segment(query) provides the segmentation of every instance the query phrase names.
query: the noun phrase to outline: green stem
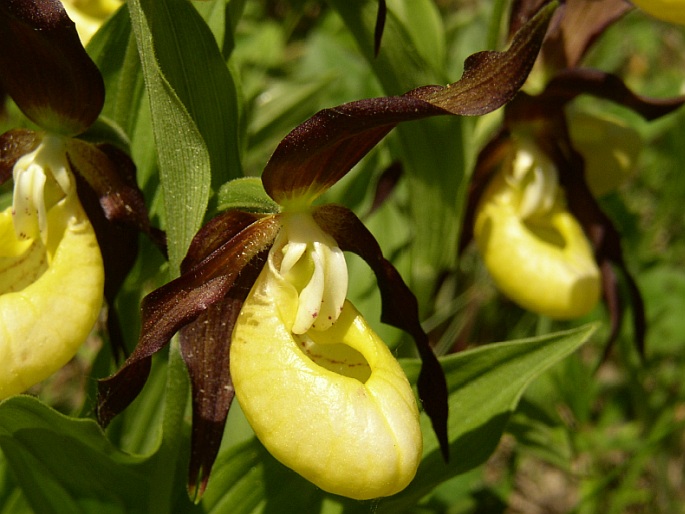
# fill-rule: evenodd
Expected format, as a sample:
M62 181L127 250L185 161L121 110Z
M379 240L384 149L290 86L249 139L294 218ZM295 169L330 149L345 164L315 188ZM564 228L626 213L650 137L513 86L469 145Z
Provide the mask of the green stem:
M169 513L177 511L171 500L176 496L174 490L176 484L175 479L180 461L180 457L184 455L181 449L186 446L183 440L184 424L184 417L188 396L189 382L185 364L181 356L177 336L171 341L169 353L167 376L165 403L162 425L162 440L157 453L158 457L153 479L148 512L154 512L160 514Z
M542 336L548 334L552 331L552 319L546 316L539 315L537 321L535 329L535 336L537 337Z

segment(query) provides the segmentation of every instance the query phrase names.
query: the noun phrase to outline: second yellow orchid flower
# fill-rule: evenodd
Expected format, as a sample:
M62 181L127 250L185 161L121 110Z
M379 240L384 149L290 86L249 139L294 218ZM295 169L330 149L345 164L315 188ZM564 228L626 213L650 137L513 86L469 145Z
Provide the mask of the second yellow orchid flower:
M681 0L631 0L634 5L647 13L661 20L673 23L685 25L685 1Z
M589 313L599 300L601 288L600 272L594 258L593 251L579 223L565 207L563 192L558 186L558 176L554 165L531 141L519 140L509 161L492 181L481 199L476 215L474 235L486 266L498 288L507 296L526 309L558 319L574 318Z

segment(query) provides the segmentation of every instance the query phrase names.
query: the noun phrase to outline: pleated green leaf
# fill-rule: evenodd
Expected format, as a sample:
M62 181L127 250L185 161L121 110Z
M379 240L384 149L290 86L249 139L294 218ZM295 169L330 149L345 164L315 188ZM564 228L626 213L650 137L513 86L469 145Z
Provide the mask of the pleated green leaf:
M182 258L193 236L200 226L205 213L211 188L241 175L238 147L238 111L234 84L213 35L199 13L186 0L172 0L164 2L142 0L129 2L133 31L135 35L150 103L152 122L164 199L171 270L176 274Z
M110 444L97 424L91 420L78 420L61 415L33 398L26 396L15 396L0 404L0 447L34 511L46 514L72 512L95 512L145 512L149 485L145 459L123 453Z
M424 310L428 306L435 286L434 280L441 270L454 265L451 249L457 246L461 213L458 207L469 160L466 149L471 125L468 119L452 118L423 120L398 127L393 152L401 157L412 194L409 198L411 219L414 238L411 251L410 275L406 278ZM419 24L415 24L416 9L410 0L390 3L379 55L373 56L373 36L375 24L376 2L351 2L347 0L330 0L330 4L340 13L387 95L398 94L422 85L453 83L462 70L449 70L451 77L445 75L444 62L438 63L438 56L444 56L444 31L432 13L427 11L419 17ZM432 26L433 34L428 38L418 28Z

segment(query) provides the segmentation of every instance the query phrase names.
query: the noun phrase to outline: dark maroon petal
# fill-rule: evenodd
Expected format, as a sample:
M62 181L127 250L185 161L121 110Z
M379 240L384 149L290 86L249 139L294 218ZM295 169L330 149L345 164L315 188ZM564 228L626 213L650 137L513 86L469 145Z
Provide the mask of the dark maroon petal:
M366 215L370 215L376 210L383 205L386 200L392 193L395 189L402 175L403 171L402 165L400 161L394 161L382 172L376 184L373 201Z
M500 130L485 146L478 155L473 174L469 183L469 188L467 198L467 205L465 210L459 245L459 254L463 252L473 238L476 210L480 199L491 179L500 168L511 148L512 143L509 133L504 130Z
M33 151L40 143L41 139L41 135L33 131L26 129L14 129L4 133L0 137L0 185L12 178L14 165L19 158Z
M237 282L231 289L226 298L210 307L193 322L182 329L180 333L181 351L189 372L192 389L193 418L192 427L191 454L189 467L188 488L191 497L197 502L204 492L221 443L227 416L234 397L234 390L230 375L230 346L233 329L243 304L266 259L265 251L243 269Z
M583 94L586 94L611 101L631 109L647 120L653 120L670 113L682 106L685 102L685 95L664 99L657 99L635 94L625 84L621 78L615 75L597 70L580 68L561 71L551 79L545 90L540 96L540 108L545 108L544 103L564 104Z
M602 281L603 296L609 316L610 322L609 333L603 354L602 363L608 358L614 342L618 337L623 319L622 305L617 276L609 260L605 259L603 262L599 263Z
M121 150L110 144L95 145L88 142L76 139L69 139L67 143L67 156L73 170L83 178L97 195L102 210L107 220L124 224L134 227L147 234L151 232L147 208L142 194L135 181L136 168L129 156Z
M633 8L626 0L567 0L556 12L541 51L541 56L548 71L577 67L587 51L602 33L612 24Z
M624 284L628 287L634 328L634 337L638 351L643 355L646 327L644 304L639 290L624 261L620 234L609 217L603 212L597 200L591 192L584 177L584 162L582 157L572 146L562 109L557 110L549 108L546 118L538 118L535 124L536 141L555 164L559 173L559 181L564 190L569 210L579 222L592 245L606 285L613 279L607 273L609 263L622 273ZM605 298L612 301L611 296L619 293L605 288ZM617 316L615 312L610 312L611 316ZM618 317L617 324L622 320Z
M289 133L281 142L266 166L262 178L266 192L280 205L289 199L303 197L315 198L341 178L384 137L398 122L427 116L425 111L429 110L435 115L443 112L418 99L406 97L391 97L358 101L321 111Z
M123 283L134 264L138 253L138 239L139 231L133 226L110 222L106 217L100 205L99 198L80 175L75 174L79 198L94 229L103 260L105 274L104 295L108 305L107 330L111 347L115 358L122 360L127 353L116 308L115 300Z
M137 256L139 232L143 232L155 243L162 253L167 254L164 233L150 226L147 209L141 192L136 183L136 168L129 156L115 146L108 144L95 145L81 140L71 139L67 143L67 156L79 183L79 196L94 227L103 258L105 269L105 297L109 306L107 327L111 345L116 357L124 357L126 351L114 301Z
M280 228L280 220L274 216L267 216L259 219L228 239L199 263L187 270L178 278L147 295L143 301L141 334L137 347L118 372L99 382L98 417L101 424L106 425L116 415L135 399L144 385L149 369L151 356L165 346L176 332L193 321L209 307L224 299L230 290L239 280L243 269L259 254L270 247Z
M104 84L98 69L88 56L80 41L73 22L69 19L59 0L6 0L0 3L0 61L0 81L4 89L14 100L27 117L46 130L64 135L76 135L86 130L97 118L104 103Z
M194 267L198 265L213 252L221 248L224 244L263 216L258 214L241 211L232 210L221 213L212 219L203 226L194 237L190 245L187 253L181 265L181 273L183 274L189 271Z
M374 237L352 211L344 207L335 205L326 205L314 210L314 218L321 227L334 238L342 250L354 252L367 262L376 275L382 299L382 312L381 321L401 329L410 334L413 338L422 361L422 366L417 385L424 410L430 418L445 460L449 458L449 446L447 430L448 406L447 384L442 368L429 343L428 336L421 327L417 300L393 265L383 257L381 249Z
M191 322L208 307L224 298L231 285L230 276L221 276L193 289L185 290L178 283L173 282L153 292L145 298L143 305L144 322L140 339L134 351L115 374L98 382L98 396L97 419L102 426L107 426L112 419L123 410L138 396L148 377L151 364L151 357L168 343L173 335L185 325Z
M508 50L501 52L481 52L466 59L464 73L459 81L446 87L438 86L421 87L399 96L361 100L321 111L288 134L279 145L268 163L262 176L265 190L278 203L282 204L290 199L303 198L312 200L339 180L386 135L397 123L439 115L481 115L496 109L512 99L525 80L535 60L554 7L546 7L518 32Z
M454 115L481 115L491 112L505 104L513 98L524 83L536 59L556 4L550 4L537 13L532 19L517 32L507 50L502 52L490 51L476 53L466 58L464 73L459 81L444 88L433 87L414 90L408 94L422 99Z
M511 39L521 28L524 25L539 12L542 7L550 1L548 0L514 0L510 11L509 28L509 38Z

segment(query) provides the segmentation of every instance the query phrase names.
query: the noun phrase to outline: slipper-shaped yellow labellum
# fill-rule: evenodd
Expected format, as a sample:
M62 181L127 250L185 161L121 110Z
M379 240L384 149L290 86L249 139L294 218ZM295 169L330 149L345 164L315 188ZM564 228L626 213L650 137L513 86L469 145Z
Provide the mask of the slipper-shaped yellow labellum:
M104 273L102 259L94 231L75 195L70 195L50 209L47 215L48 235L44 244L41 237L19 239L15 232L10 207L0 214L0 399L22 392L51 375L70 360L87 337L99 314L103 299Z
M230 358L231 375L239 402L256 435L274 457L325 491L357 499L367 499L391 495L404 489L414 477L422 455L422 440L414 394L401 368L387 347L372 330L350 302L346 301L337 321L326 330L312 330L300 335L292 333L298 306L297 290L275 268L271 257L244 304L234 330Z
M664 21L685 25L685 0L630 0L634 5L649 14Z
M592 250L579 223L563 206L558 196L551 209L543 215L538 215L527 218L521 216L518 201L518 194L501 172L488 187L478 208L474 231L475 239L488 270L498 288L507 296L526 309L557 319L569 319L587 314L598 302L600 294L600 275Z
M86 45L108 17L114 13L122 4L124 0L61 0L64 7L69 17L73 20L82 43Z

